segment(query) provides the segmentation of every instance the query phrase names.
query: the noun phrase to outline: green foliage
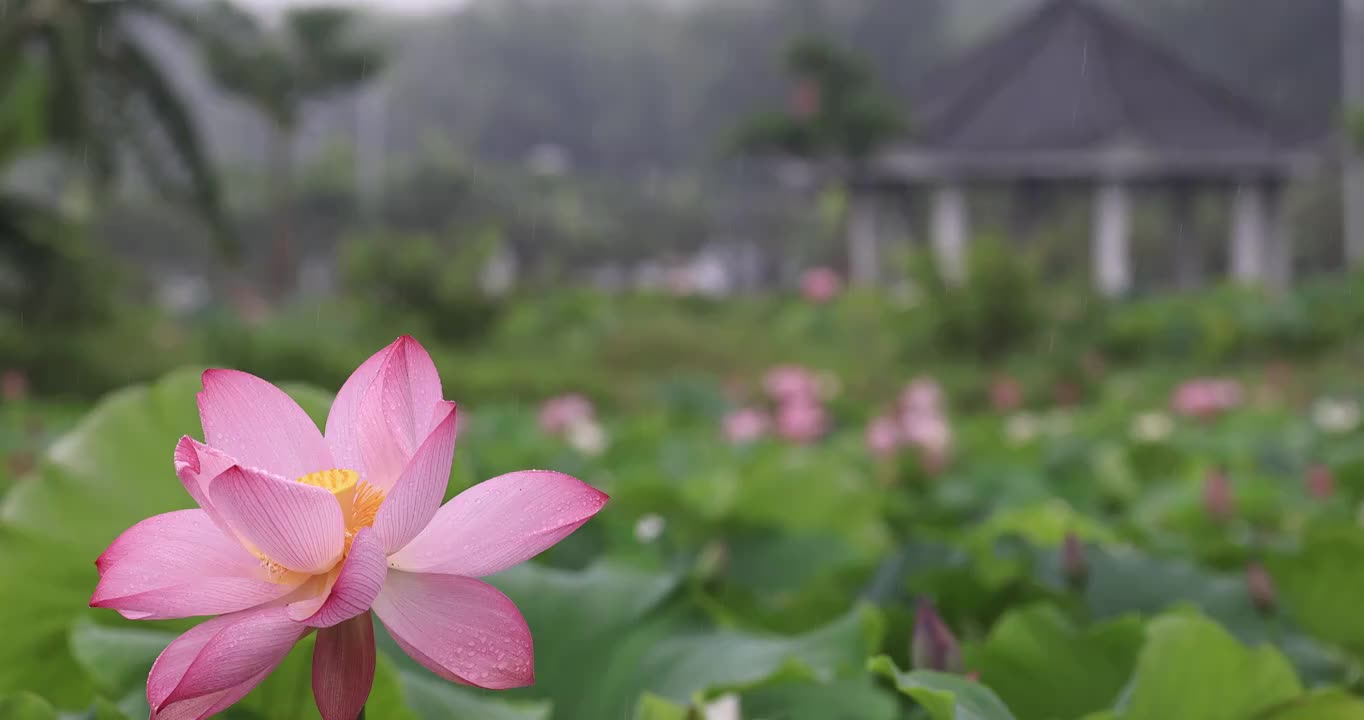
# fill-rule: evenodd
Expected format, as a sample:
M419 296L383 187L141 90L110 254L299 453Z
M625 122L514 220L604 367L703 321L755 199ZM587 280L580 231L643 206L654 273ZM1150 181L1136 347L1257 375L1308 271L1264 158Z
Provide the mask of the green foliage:
M881 91L870 71L855 54L815 37L803 37L790 41L785 54L785 66L789 75L800 84L799 91L807 96L799 102L810 106L781 113L759 113L739 126L730 141L735 150L751 153L778 152L810 159L829 158L854 162L862 162L876 149L905 130L906 123L896 101Z
M1143 639L1143 625L1137 617L1129 616L1087 628L1077 627L1052 605L1037 605L1010 612L995 624L987 640L976 649L968 649L966 663L979 671L981 682L999 694L1020 720L1047 720L1051 718L1078 718L1088 713L1113 706L1132 674Z
M928 671L900 672L890 658L882 656L869 660L869 670L890 680L901 693L914 699L927 713L930 720L1013 720L1014 716L1004 704L989 688L957 675Z
M501 303L483 292L479 284L480 273L501 244L497 231L485 228L453 237L438 239L427 235L361 235L351 239L343 249L344 281L347 292L366 299L362 307L383 315L384 320L451 344L460 345L477 341L491 331L498 318ZM395 323L394 312L399 314L401 321Z
M1023 248L1009 247L999 241L973 241L968 257L966 282L960 285L949 283L936 265L925 257L919 258L916 276L925 295L925 302L933 311L935 337L942 348L948 351L987 360L996 360L1029 344L1043 325L1041 286L1033 261Z
M1126 706L1117 716L1120 720L1160 720L1177 716L1191 720L1237 720L1248 717L1299 695L1303 689L1287 660L1272 647L1246 648L1213 622L1197 615L1180 613L1160 617L1147 625L1147 641L1140 654Z

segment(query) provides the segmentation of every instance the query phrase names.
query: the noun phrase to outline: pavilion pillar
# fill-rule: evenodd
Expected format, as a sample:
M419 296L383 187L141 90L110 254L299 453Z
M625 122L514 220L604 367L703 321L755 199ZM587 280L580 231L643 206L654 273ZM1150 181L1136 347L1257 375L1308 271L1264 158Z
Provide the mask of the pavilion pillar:
M1092 259L1095 286L1100 293L1110 297L1123 295L1131 289L1132 282L1129 251L1131 227L1131 208L1130 191L1126 184L1115 180L1104 181L1096 192L1093 218Z
M1234 279L1245 284L1261 284L1269 281L1273 259L1272 235L1275 222L1272 216L1273 210L1269 190L1263 182L1249 181L1237 185L1233 191L1231 209L1231 271Z
M879 275L879 247L878 204L876 196L867 190L854 190L850 192L847 228L848 237L849 273L851 284L861 286L871 286L877 283Z
M966 280L967 266L966 252L969 233L969 224L967 202L964 189L958 184L950 183L934 187L932 195L931 230L932 248L938 272L948 284L960 284Z

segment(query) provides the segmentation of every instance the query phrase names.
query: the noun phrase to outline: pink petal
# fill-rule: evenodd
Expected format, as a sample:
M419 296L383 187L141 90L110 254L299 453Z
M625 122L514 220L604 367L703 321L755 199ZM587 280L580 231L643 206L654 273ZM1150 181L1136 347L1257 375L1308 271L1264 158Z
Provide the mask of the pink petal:
M375 532L370 528L362 528L354 539L351 549L335 582L322 605L310 616L302 620L310 626L324 628L336 625L367 611L382 588L387 570L386 556Z
M264 679L283 659L296 641L306 633L306 627L288 620L283 608L267 608L222 616L205 622L180 636L163 651L154 664L148 679L147 694L153 720L176 720L205 717L236 702Z
M371 614L365 612L335 626L319 630L313 656L312 686L315 700L323 720L355 720L364 706L372 689L376 660L375 645Z
M238 464L235 459L220 451L203 444L187 436L183 436L176 446L174 457L175 470L187 491L196 502L225 533L235 535L230 527L213 508L208 491L209 483L229 467Z
M442 401L438 405L438 411L444 411L443 418L418 449L379 509L374 526L383 542L385 552L392 553L401 548L426 527L439 508L449 480L457 430L456 407L454 402Z
M290 569L307 573L320 573L331 569L339 559L343 549L345 526L339 503L331 492L322 488L283 479L255 469L233 466L211 482L210 493L213 504L234 529L268 558Z
M403 336L362 364L341 388L329 414L326 427L326 439L341 466L359 471L362 479L386 491L395 483L406 464L433 426L433 414L441 398L440 380L434 365L426 351L411 337Z
M257 467L290 479L336 467L326 443L313 421L287 394L264 380L243 372L212 369L202 373L203 391L198 394L198 402L206 443L247 466Z
M511 473L486 481L464 491L441 508L426 528L405 547L390 557L390 567L404 571L449 573L476 577L490 575L529 559L550 547L574 531L599 511L608 499L607 495L572 477L556 472L535 470Z
M93 607L112 608L133 619L163 619L228 613L250 608L286 595L303 580L303 576L292 574L273 579L256 557L247 552L236 540L225 535L203 510L183 510L150 517L121 534L95 562L101 577L89 604Z
M532 638L527 624L512 601L493 587L479 580L455 575L410 573L391 571L383 589L374 604L374 609L395 641L408 655L441 677L456 682L491 689L503 689L526 686L534 683Z

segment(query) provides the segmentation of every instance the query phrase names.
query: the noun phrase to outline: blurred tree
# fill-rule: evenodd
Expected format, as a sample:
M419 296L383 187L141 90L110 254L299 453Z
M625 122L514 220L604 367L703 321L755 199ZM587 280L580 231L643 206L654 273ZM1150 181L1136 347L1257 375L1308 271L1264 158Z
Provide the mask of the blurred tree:
M897 102L881 90L871 72L857 56L817 38L805 37L793 41L786 50L785 65L795 84L788 110L759 112L741 124L731 139L732 146L739 152L753 154L778 154L802 159L812 164L819 183L845 189L859 182L868 159L877 148L906 130L906 120ZM858 251L850 245L861 241L857 233L848 232L850 259ZM844 212L844 223L848 223L850 213Z
M9 143L11 151L21 144L59 150L70 168L93 189L96 201L106 196L126 159L135 160L142 176L168 196L191 205L211 224L220 251L234 258L238 248L224 215L220 189L189 108L144 41L144 31L152 24L195 38L200 28L174 5L156 0L124 0L120 2L90 2L82 0L8 0L0 13L0 96L8 107L9 122L0 121L0 143Z
M380 49L357 38L353 30L355 14L340 7L316 6L287 10L278 28L267 28L258 18L241 10L225 0L219 0L205 16L212 31L201 45L211 75L226 89L253 104L272 125L274 133L268 176L273 218L272 284L277 298L286 295L293 287L295 274L290 237L289 209L292 193L293 143L307 103L356 88L381 69L384 57Z

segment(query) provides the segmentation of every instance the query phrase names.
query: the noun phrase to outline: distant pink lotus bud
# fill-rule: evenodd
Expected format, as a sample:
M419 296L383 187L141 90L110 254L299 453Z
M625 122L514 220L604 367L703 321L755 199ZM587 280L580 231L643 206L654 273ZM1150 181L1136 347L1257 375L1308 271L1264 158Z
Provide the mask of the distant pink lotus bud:
M28 377L23 371L16 369L9 369L0 374L0 397L7 402L18 402L26 397L28 390Z
M880 416L872 420L866 428L865 437L866 446L873 456L882 458L892 456L897 453L904 438L901 431L900 423L894 417Z
M1023 405L1023 388L1017 380L1008 376L998 376L992 382L990 388L990 400L992 408L997 412L1008 413L1016 410Z
M1207 474L1203 491L1203 498L1204 510L1209 517L1218 521L1224 521L1232 517L1235 511L1235 504L1230 481L1224 469L1214 469Z
M1272 614L1276 608L1276 594L1272 578L1266 568L1259 561L1251 561L1247 566L1245 575L1248 591L1253 604L1261 614Z
M944 409L944 393L940 384L931 377L919 377L907 384L901 393L900 398L901 411L907 414L930 415L940 414Z
M778 402L794 399L813 398L818 395L819 385L817 376L806 368L796 365L783 365L772 368L768 371L764 379L764 386L770 396Z
M1097 380L1103 377L1107 369L1107 364L1102 355L1092 351L1085 354L1082 359L1082 368L1089 379L1093 380Z
M810 443L822 437L828 429L828 418L825 410L818 400L811 398L802 398L798 397L780 403L777 409L776 422L777 433L786 440L797 443Z
M808 118L818 114L821 103L821 94L819 84L812 80L807 78L799 80L792 94L791 101L791 111L797 118Z
M1305 480L1306 488L1309 496L1318 500L1328 499L1334 493L1334 476L1330 468L1323 464L1315 464L1308 468Z
M1078 405L1082 399L1083 393L1081 386L1077 382L1070 380L1059 380L1053 387L1053 399L1056 404L1063 407L1072 407Z
M559 435L565 433L571 426L594 420L595 412L591 401L581 394L571 393L547 399L541 406L538 419L542 431L550 435Z
M1200 378L1187 381L1176 388L1172 396L1171 403L1172 409L1178 414L1199 419L1207 420L1240 406L1244 398L1243 388L1239 382L1234 380L1213 378Z
M726 415L723 421L723 431L726 438L731 444L738 445L747 444L759 439L767 433L771 423L766 413L756 408L742 408L733 411Z
M838 296L842 289L842 281L837 272L830 268L824 267L818 267L807 270L802 276L801 281L802 294L806 300L818 303L827 302Z
M958 641L929 600L921 599L917 607L911 645L911 664L914 669L944 672L961 672L963 668L961 652Z
M1083 544L1077 535L1073 532L1068 532L1064 538L1061 550L1061 564L1064 577L1071 588L1078 591L1084 587L1088 579L1089 570Z
M13 478L18 478L28 474L36 467L36 461L34 456L31 452L23 450L18 450L10 453L5 459L5 463L8 474Z

